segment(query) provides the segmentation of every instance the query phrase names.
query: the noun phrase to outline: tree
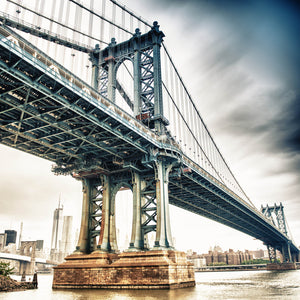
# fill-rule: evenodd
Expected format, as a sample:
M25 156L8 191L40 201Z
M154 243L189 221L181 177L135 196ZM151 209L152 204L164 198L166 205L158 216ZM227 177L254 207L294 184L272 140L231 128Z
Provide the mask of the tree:
M11 275L14 271L14 267L11 268L10 265L10 263L0 262L0 275L8 276Z
M269 262L269 260L264 259L260 258L258 259L254 259L242 262L241 264L243 265L254 264L268 264Z

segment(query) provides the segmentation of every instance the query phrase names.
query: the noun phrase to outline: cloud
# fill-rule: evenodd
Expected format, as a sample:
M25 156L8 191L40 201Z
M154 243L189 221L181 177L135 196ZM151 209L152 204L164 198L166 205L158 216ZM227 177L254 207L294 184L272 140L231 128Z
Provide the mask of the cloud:
M204 107L204 116L218 133L229 129L233 135L265 136L265 143L264 150L270 153L284 153L289 156L294 155L295 165L299 166L299 157L295 154L300 151L300 88L298 80L300 76L300 56L298 52L298 42L300 34L300 20L296 2L290 1L276 1L271 3L267 1L225 1L221 3L217 1L186 1L190 6L191 17L203 19L198 27L204 26L202 30L194 28L190 30L194 33L194 53L199 53L198 57L192 56L189 61L192 74L200 73L202 82L198 85L196 94L202 96L197 98L197 102ZM207 30L210 34L208 38L202 32ZM212 109L218 103L219 110ZM170 5L170 0L163 3ZM189 37L193 36L190 31Z
M171 48L172 52L180 50L180 54L190 58L180 58L185 80L188 84L202 115L226 159L237 173L238 180L243 182L242 186L249 190L256 203L271 203L283 201L291 222L295 226L300 206L299 200L300 158L300 58L299 51L300 21L299 4L294 1L172 1L162 0L163 5L179 13L182 8L185 15L184 29L180 29L183 45ZM168 34L165 41L168 45Z

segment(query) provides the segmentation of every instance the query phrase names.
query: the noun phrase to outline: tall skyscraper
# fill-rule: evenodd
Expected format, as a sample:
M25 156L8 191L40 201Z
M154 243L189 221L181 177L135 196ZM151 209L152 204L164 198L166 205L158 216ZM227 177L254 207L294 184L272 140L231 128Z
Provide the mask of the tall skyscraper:
M71 253L74 249L72 249L73 245L72 244L72 225L73 217L71 216L64 216L63 219L63 225L62 238L60 246L60 251L64 254L62 255L67 255Z
M6 246L11 243L14 243L15 245L17 237L17 232L14 230L5 230L6 236L7 234L6 241Z
M44 240L37 240L36 243L36 250L40 251L43 250Z
M23 222L22 221L20 225L20 229L19 240L18 249L20 249L22 237L23 226Z
M51 244L51 250L58 250L59 248L59 240L60 242L62 237L63 223L63 207L60 207L60 201L57 209L55 209L53 219L52 235Z

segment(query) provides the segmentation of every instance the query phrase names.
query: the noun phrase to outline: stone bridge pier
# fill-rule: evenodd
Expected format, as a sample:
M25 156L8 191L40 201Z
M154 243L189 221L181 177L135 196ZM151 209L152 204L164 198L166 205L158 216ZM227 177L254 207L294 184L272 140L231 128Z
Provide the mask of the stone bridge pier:
M170 173L178 174L180 167L180 151L160 149L147 149L147 153L139 157L128 157L121 161L106 161L106 171L90 172L75 172L82 181L83 189L82 218L78 244L74 254L66 258L66 262L54 268L53 288L173 288L195 285L193 265L188 263L184 253L176 251L173 246L169 214L169 190L168 186ZM164 35L159 29L159 25L155 21L151 30L142 35L138 28L132 38L119 44L113 38L107 48L101 50L97 46L90 56L93 66L93 87L114 103L116 99L116 88L122 95L126 94L117 80L117 73L120 66L124 61L132 62L133 66L133 75L134 97L132 103L128 96L124 98L132 110L134 117L152 130L162 139L166 139L166 127L169 123L164 116L163 109L160 50ZM116 236L115 207L115 196L121 188L131 189L133 193L133 215L131 240L127 251L119 254ZM149 245L147 238L150 232L155 232L155 245Z
M82 216L81 227L78 244L75 253L65 258L66 262L54 268L53 288L173 288L195 286L193 265L187 262L185 253L177 251L173 248L169 214L168 181L170 172L177 167L178 162L176 157L158 155L152 162L153 170L147 174L142 174L138 172L126 171L116 174L104 174L93 177L82 177L83 191ZM133 215L131 240L126 252L119 253L117 245L115 217L115 197L120 188L125 188L133 190ZM156 237L154 245L148 245L147 236L149 232L155 232Z
M21 242L20 251L20 255L30 256L31 257L31 261L30 262L24 261L20 261L19 274L20 275L24 274L27 275L33 275L35 272L35 257L36 245L36 241L23 241Z

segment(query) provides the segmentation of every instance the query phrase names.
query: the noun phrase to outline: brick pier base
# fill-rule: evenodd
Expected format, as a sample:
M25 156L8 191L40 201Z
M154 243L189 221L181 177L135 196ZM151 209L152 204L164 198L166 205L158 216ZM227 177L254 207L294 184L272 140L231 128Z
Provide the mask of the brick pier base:
M271 263L267 264L267 270L296 270L297 268L296 263Z
M54 268L53 289L74 288L129 289L169 289L195 286L194 272L194 268L192 264L187 261L185 253L171 250L155 250L153 251L125 252L120 254L100 253L98 252L87 255L78 255L74 254L66 257L66 261Z

